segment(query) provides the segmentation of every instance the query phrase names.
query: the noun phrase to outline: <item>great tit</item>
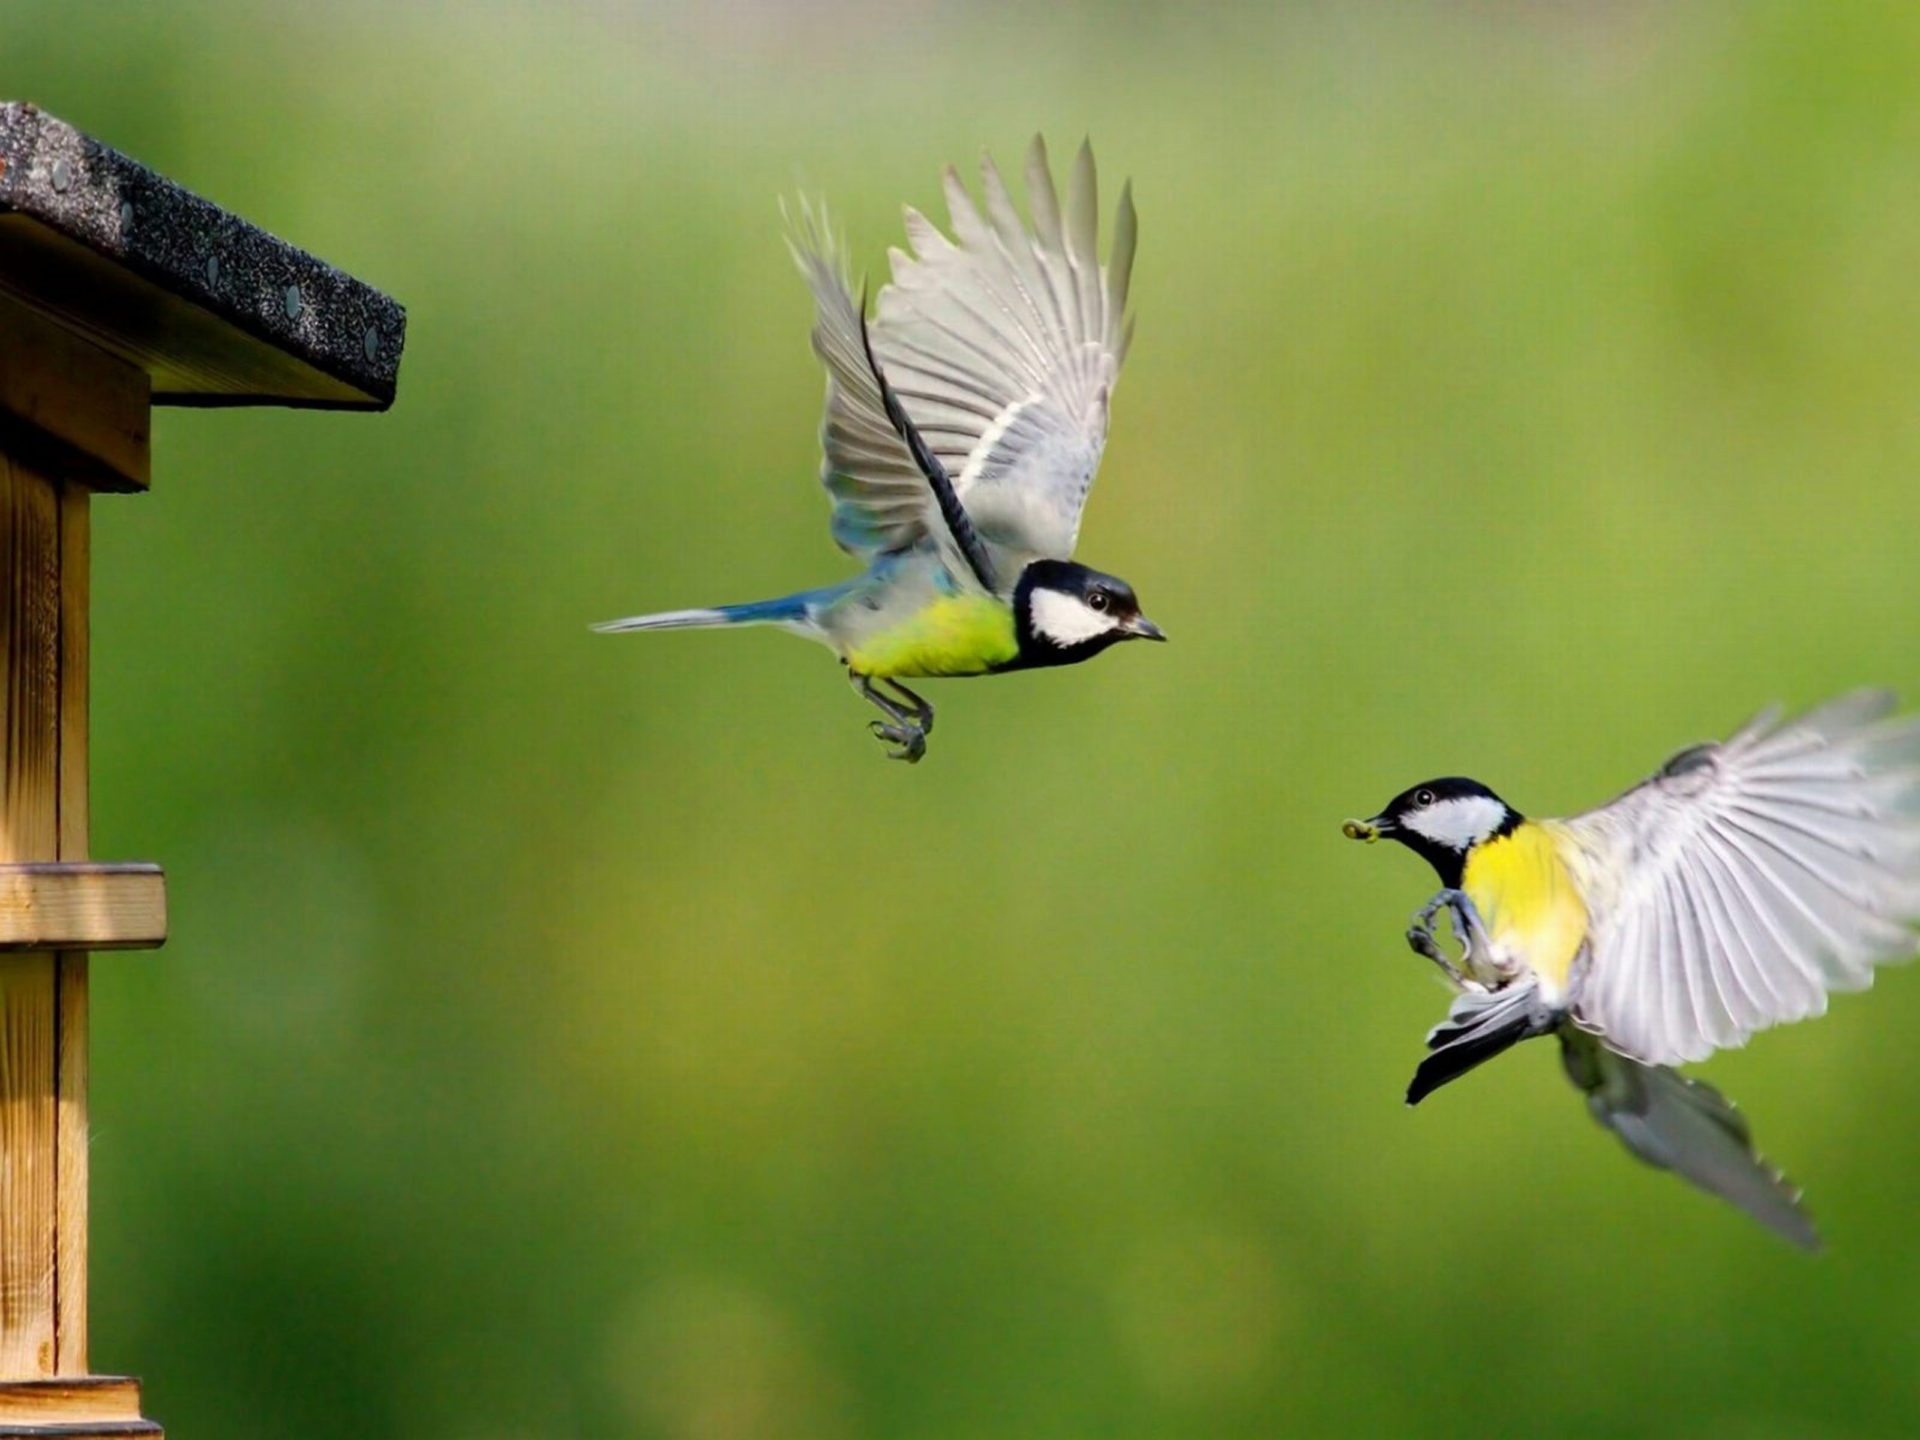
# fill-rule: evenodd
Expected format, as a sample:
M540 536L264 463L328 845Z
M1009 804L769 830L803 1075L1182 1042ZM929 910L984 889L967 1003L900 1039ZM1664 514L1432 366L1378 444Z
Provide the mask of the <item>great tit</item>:
M1734 1203L1793 1242L1811 1249L1819 1243L1794 1188L1755 1154L1746 1122L1717 1091L1670 1068L1742 1043L1758 1029L1823 1013L1829 991L1866 989L1877 965L1915 953L1920 886L1920 720L1891 718L1892 695L1860 691L1782 725L1776 706L1726 740L1679 751L1653 777L1604 806L1569 819L1530 820L1476 780L1437 778L1399 794L1374 818L1345 822L1349 838L1396 840L1431 862L1444 888L1415 916L1408 943L1439 966L1458 993L1446 1020L1432 1031L1407 1096L1409 1105L1524 1038L1556 1035L1566 1070L1596 1117L1636 1155ZM1437 943L1430 925L1445 910L1463 950L1456 960Z
M991 158L982 159L984 216L950 167L944 186L953 239L910 207L904 219L913 254L891 251L892 282L881 289L871 328L824 211L803 202L790 225L789 246L817 302L812 346L827 368L822 481L832 500L832 537L869 567L853 580L768 601L638 616L593 627L610 632L767 624L828 644L839 655L855 688L884 714L870 726L896 760L919 761L934 720L934 708L902 682L919 677L979 675L1077 663L1129 639L1164 640L1126 582L1072 561L1081 515L1106 439L1110 400L1132 331L1125 312L1137 230L1129 185L1121 195L1108 264L1098 261L1096 171L1089 146L1081 146L1062 208L1042 140L1035 138L1025 165L1030 223L1023 223Z

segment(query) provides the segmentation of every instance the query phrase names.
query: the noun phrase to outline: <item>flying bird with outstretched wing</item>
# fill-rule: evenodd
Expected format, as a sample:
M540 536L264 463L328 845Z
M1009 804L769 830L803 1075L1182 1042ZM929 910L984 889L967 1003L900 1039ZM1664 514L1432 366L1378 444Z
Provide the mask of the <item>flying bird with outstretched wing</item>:
M1043 143L1036 137L1025 164L1029 218L1023 222L992 159L982 159L983 211L949 167L944 182L952 237L909 207L905 225L912 253L890 252L892 274L870 323L823 211L803 203L792 220L790 246L816 300L813 348L828 369L821 478L832 502L832 536L868 568L852 580L767 601L642 615L593 627L610 632L766 624L827 644L840 656L856 689L883 713L871 726L894 758L916 763L924 754L934 708L903 681L999 673L1081 662L1126 639L1164 639L1126 582L1072 561L1080 520L1106 440L1111 399L1132 330L1126 307L1137 229L1129 186L1122 191L1107 262L1099 261L1096 175L1091 149L1082 144L1061 203Z
M1345 822L1350 839L1394 839L1431 862L1444 887L1415 918L1408 943L1441 967L1458 993L1408 1091L1410 1104L1523 1039L1557 1035L1568 1075L1586 1095L1591 1112L1638 1156L1732 1202L1794 1242L1812 1249L1818 1240L1793 1188L1755 1154L1746 1121L1715 1089L1672 1068L1744 1042L1759 1029L1824 1013L1829 992L1866 989L1878 965L1914 955L1920 908L1920 717L1892 718L1893 696L1864 690L1783 724L1777 709L1765 712L1727 741L1683 749L1648 780L1602 807L1568 819L1529 820L1477 780L1440 778L1400 793L1374 818ZM1465 950L1455 959L1437 943L1430 924L1444 910Z

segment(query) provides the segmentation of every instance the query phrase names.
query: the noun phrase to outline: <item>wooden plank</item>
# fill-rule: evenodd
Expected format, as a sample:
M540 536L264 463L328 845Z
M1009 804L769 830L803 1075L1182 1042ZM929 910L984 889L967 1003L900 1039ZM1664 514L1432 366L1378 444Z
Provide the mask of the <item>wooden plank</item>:
M57 500L54 484L15 457L0 460L0 553L7 566L0 582L0 665L4 665L5 718L4 756L0 756L0 863L57 859L58 689L60 597Z
M0 955L0 1377L25 1378L51 1374L57 1362L54 1285L56 1258L55 957L49 952ZM0 755L0 861L52 860L58 848L59 527L55 484L14 455L0 457L0 550L7 566L0 580L0 686L5 694L4 751Z
M90 625L89 621L91 496L83 485L65 484L59 496L60 598L58 653L59 672L58 858L64 861L83 861L89 858L89 761Z
M56 1118L54 1098L54 1031L55 961L50 952L0 955L0 1157L5 1163L0 1169L0 1377L27 1377L53 1374L56 1364L54 1291L56 1200Z
M140 1391L137 1379L119 1376L77 1376L54 1379L0 1384L0 1425L64 1425L139 1420Z
M88 1106L90 1075L89 1025L90 1021L89 956L84 950L59 953L56 962L56 1030L55 1317L55 1373L63 1375L86 1375L88 1368L89 1151L88 1146Z
M20 427L31 430L53 453L45 458L90 483L113 489L147 489L150 477L149 422L150 383L145 370L86 341L54 321L0 294L0 410Z
M164 872L155 864L59 863L0 865L0 949L78 950L152 948L164 943L167 925Z
M56 1091L55 1370L62 1375L85 1375L88 1370L89 1138L90 1024L89 957L85 949L59 953L56 963ZM58 854L67 867L84 865L89 855L90 495L83 486L65 483L60 494L61 597L58 814ZM125 1383L132 1393L130 1417L138 1419L138 1384ZM162 936L166 925L162 887L157 922Z

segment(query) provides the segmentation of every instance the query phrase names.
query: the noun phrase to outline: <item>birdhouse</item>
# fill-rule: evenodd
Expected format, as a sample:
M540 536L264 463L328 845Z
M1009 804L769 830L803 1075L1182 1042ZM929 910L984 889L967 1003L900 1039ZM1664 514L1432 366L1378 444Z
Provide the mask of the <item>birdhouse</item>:
M405 312L385 296L198 197L28 104L0 103L0 595L0 652L5 698L4 755L0 757L0 1375L0 1436L159 1436L161 1428L142 1414L137 1380L92 1373L87 1346L89 952L157 947L166 936L165 880L159 865L92 861L88 836L89 513L93 495L147 490L152 405L280 405L381 411L392 403L404 336Z

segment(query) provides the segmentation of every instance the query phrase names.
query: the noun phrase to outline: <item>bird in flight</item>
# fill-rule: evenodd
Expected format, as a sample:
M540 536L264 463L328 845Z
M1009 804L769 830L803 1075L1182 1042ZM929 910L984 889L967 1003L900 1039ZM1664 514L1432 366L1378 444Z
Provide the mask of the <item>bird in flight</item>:
M1164 640L1125 581L1072 561L1081 516L1106 440L1111 397L1131 336L1126 302L1137 231L1130 186L1122 190L1106 265L1098 259L1097 182L1091 149L1082 144L1061 203L1042 140L1035 138L1025 164L1029 219L1023 222L992 159L982 159L983 211L949 167L944 181L952 238L910 207L904 216L911 255L896 249L870 325L824 211L803 203L792 220L789 245L817 303L811 343L828 370L821 479L832 503L831 534L866 570L844 582L760 602L641 615L593 627L608 632L770 624L827 645L840 657L856 690L882 713L870 726L899 761L922 758L935 709L903 682L928 677L981 675L1079 663L1124 640Z
M1797 1244L1814 1249L1819 1242L1793 1188L1755 1154L1746 1121L1716 1090L1671 1068L1744 1043L1757 1030L1823 1013L1829 992L1867 988L1877 964L1913 955L1920 909L1920 718L1891 719L1892 695L1860 691L1782 725L1778 709L1765 712L1727 741L1685 748L1648 780L1602 807L1568 819L1529 820L1477 780L1437 778L1399 794L1374 818L1345 822L1350 839L1394 839L1431 862L1444 888L1415 916L1408 943L1439 966L1458 993L1409 1089L1409 1105L1523 1039L1557 1036L1565 1068L1595 1117L1638 1156L1730 1201ZM1445 911L1462 949L1457 959L1440 946L1430 926Z

